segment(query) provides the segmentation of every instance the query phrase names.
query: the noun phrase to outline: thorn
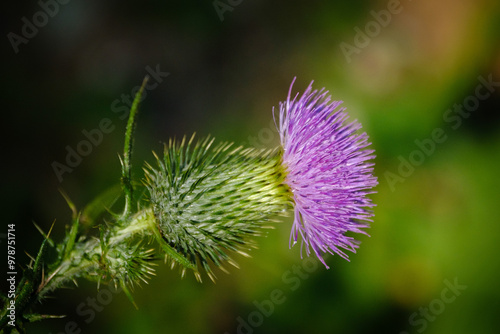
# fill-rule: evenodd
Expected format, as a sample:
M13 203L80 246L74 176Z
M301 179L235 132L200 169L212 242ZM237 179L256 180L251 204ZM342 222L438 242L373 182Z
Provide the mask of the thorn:
M120 154L118 152L118 156L120 163L120 164L122 167L123 168L124 167L124 163L122 158Z
M249 254L240 250L239 250L236 252L243 256L249 258L251 257Z
M56 221L55 218L50 229L47 235L47 239L49 239L51 233L55 224Z
M31 260L30 263L29 267L31 268L32 263L35 261L35 258L29 254L29 253L25 251L25 253L30 259Z
M59 267L46 279L48 280L44 281L42 279L42 283L40 284L38 289L37 292L38 293L46 286L48 282L52 280L52 279L61 269L61 267Z
M195 278L196 278L198 282L202 283L202 279L200 273L196 271L194 272Z
M207 274L212 282L215 284L216 282L216 276L211 272L207 272Z
M74 215L76 215L76 207L67 194L62 188L60 188L58 189L60 193L63 197L67 203Z
M42 315L41 314L42 318L47 319L59 319L64 318L67 316L65 315Z
M238 269L240 269L239 265L232 259L230 258L226 261L233 266Z
M33 221L33 223L36 228L49 243L52 247L54 247L54 243L50 238L50 233L52 230L53 225L54 227L55 219L52 225L48 234L45 234L41 228Z

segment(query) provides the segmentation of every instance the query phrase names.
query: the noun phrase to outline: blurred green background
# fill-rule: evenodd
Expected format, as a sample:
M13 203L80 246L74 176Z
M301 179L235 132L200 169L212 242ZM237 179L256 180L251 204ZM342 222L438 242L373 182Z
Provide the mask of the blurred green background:
M63 188L80 208L119 179L118 154L121 150L125 123L113 109L113 103L142 82L147 66L171 73L144 100L139 118L134 159L137 177L141 175L142 160L152 161L151 150L161 151L161 141L186 134L214 135L218 140L272 147L279 141L270 123L272 108L285 98L294 75L298 77L293 91L301 91L314 79L316 88L326 87L364 126L377 152L376 171L379 180L374 223L349 263L338 257L328 257L329 270L300 259L299 248L288 249L291 218L268 233L250 259L237 257L241 269L232 268L229 275L219 272L217 283L197 283L192 275L180 280L178 272L160 264L155 279L135 292L137 311L122 294L98 293L94 283L80 282L80 289L62 289L40 307L49 312L68 314L66 318L29 325L28 333L464 333L497 333L500 308L499 232L500 91L500 3L494 0L395 1L305 2L248 0L238 1L73 1L59 5L58 11L43 24L42 5L36 1L9 2L2 13L3 40L2 85L2 202L3 223L17 223L18 262L29 262L22 249L34 255L41 240L32 220L47 230L56 218L55 237L61 236L71 215L57 189ZM67 145L73 148L85 138L81 131L95 129L103 118L109 118L115 127L88 156L59 182L51 165L55 161L64 163ZM10 32L21 36L25 18L32 23L34 14L40 25L34 36L13 47L8 37ZM101 299L92 321L88 298ZM489 86L476 87L488 79L494 82Z

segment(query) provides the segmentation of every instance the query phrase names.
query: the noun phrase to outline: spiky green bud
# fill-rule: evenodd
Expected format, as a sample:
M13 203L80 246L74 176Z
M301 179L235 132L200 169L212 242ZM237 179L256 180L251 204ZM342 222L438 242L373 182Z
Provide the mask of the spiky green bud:
M212 280L214 276L210 263L220 268L224 262L236 265L227 253L228 249L244 255L254 244L248 237L260 235L267 222L271 222L273 216L285 214L290 205L290 194L288 188L283 184L284 172L280 163L280 156L276 151L248 149L242 147L232 148L232 144L226 143L214 144L214 139L206 138L194 143L194 135L187 143L185 138L179 143L172 139L165 147L163 160L157 157L158 165L156 169L148 165L146 169L146 183L157 224L161 243L171 259L194 269L196 277L200 280L199 269L204 269Z

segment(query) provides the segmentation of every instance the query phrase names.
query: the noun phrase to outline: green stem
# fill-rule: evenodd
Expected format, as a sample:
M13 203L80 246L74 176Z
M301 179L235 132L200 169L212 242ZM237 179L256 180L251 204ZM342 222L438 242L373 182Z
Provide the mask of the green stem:
M89 239L82 243L76 243L72 250L67 256L59 265L47 275L47 279L41 285L38 292L39 298L56 289L65 283L85 274L86 277L90 272L97 272L98 260L95 259L102 257L103 248L99 239ZM151 232L151 225L154 220L154 214L152 209L146 209L133 215L125 227L120 226L112 231L110 236L105 243L107 248L111 248L136 235L143 235Z
M150 227L152 223L153 225L155 220L154 213L152 208L147 208L135 214L130 222L126 224L126 226L116 231L116 233L110 238L109 243L110 245L114 245L119 243L137 234L144 234L145 231L150 231L154 229Z
M133 189L131 173L131 158L133 146L133 138L136 121L136 116L138 112L138 107L141 100L144 88L149 78L147 75L144 79L139 91L136 93L130 112L127 124L125 136L124 149L122 164L122 184L125 195L125 206L123 216L128 216L131 212L131 206L133 194Z
M88 274L88 273L93 271L91 267L96 267L96 262L91 260L93 256L100 256L101 250L99 240L95 239L88 239L83 246L81 244L76 247L69 253L67 258L60 263L54 270L47 274L47 277L38 288L38 298L41 299L48 293L55 290L64 284L82 275L82 273Z

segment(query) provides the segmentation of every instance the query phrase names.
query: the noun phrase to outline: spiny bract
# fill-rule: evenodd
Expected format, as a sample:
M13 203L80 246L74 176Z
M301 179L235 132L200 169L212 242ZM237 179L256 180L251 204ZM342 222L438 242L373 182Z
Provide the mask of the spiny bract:
M146 184L148 188L161 240L169 258L184 265L183 274L187 266L194 269L196 277L200 280L199 267L203 268L212 280L214 277L210 263L222 268L223 261L236 265L225 251L230 250L246 255L245 251L255 245L246 237L260 235L265 223L272 221L273 216L285 214L287 209L291 207L291 196L287 186L283 183L284 172L281 166L281 156L274 150L245 149L241 147L233 148L231 143L221 143L214 146L214 140L209 137L194 143L194 135L186 144L186 137L180 143L173 140L165 145L164 156L162 160L157 157L158 165L157 169L148 165L146 169ZM169 248L177 253L168 252Z

